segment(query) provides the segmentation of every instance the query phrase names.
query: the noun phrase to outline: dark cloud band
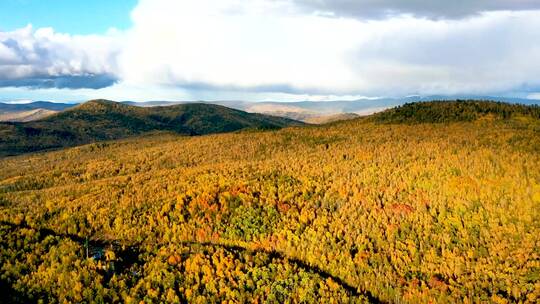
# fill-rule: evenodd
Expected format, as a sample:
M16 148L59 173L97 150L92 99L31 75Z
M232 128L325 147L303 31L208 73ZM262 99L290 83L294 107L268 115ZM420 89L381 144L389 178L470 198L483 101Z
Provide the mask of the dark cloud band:
M337 16L342 16L372 19L379 19L404 14L433 19L459 19L484 12L507 10L511 11L534 10L540 10L540 1L536 0L453 0L449 1L427 0L321 0L295 0L299 5L307 9L328 13Z

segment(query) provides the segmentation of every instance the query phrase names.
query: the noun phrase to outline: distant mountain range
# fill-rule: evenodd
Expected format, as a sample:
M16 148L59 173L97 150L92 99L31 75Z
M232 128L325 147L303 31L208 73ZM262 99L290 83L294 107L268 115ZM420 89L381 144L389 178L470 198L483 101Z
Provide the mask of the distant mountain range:
M201 135L235 131L245 129L274 129L303 124L290 119L246 112L217 105L195 103L174 105L163 107L138 107L106 100L93 100L39 120L25 123L17 122L8 122L0 123L0 156L13 155L35 151L67 147L99 141L118 139L142 134L155 131L168 131L186 135Z
M27 122L41 119L61 111L68 109L77 105L78 104L59 103L43 101L36 101L34 102L18 104L20 103L0 103L0 122Z
M44 109L54 111L62 111L69 108L78 105L73 103L60 103L44 101L35 101L28 103L0 103L0 112L4 112L11 111L9 112L20 111L27 111L39 109Z
M41 109L37 109L25 111L15 111L11 112L7 111L0 114L0 121L9 122L27 122L42 119L53 114L58 113L55 111L39 108Z
M289 102L275 102L217 101L208 102L202 101L195 102L191 101L154 101L142 102L124 101L123 104L134 106L143 107L169 106L173 105L193 103L216 104L251 113L259 113L268 115L284 117L309 123L332 121L336 119L346 119L354 117L353 115L336 115L345 114L367 115L410 102L440 100L454 100L458 99L465 100L488 100L529 105L534 104L540 104L540 100L491 96L451 95L453 96L432 95L430 96L412 96L401 98L362 99L349 101L311 101ZM76 106L77 104L38 101L24 104L14 104L0 103L0 121L28 121L41 119L57 112ZM47 110L43 111L33 112L35 110Z
M134 103L127 102L121 103L104 100L95 100L77 105L44 103L19 105L25 110L37 114L41 111L65 110L34 121L24 122L0 122L0 156L15 155L30 152L67 147L107 140L114 140L159 131L165 131L190 136L237 131L244 129L275 129L291 126L299 126L305 123L288 118L248 112L210 103L185 103L175 104L168 102ZM367 118L381 122L400 123L447 122L473 120L482 115L490 114L505 118L516 114L529 116L535 119L540 118L540 107L521 105L526 102L533 103L533 101L512 99L515 104L471 100L458 102L454 101L414 103L407 103L402 107L403 100L385 100L317 102L277 103L270 102L253 104L226 102L237 106L254 107L258 111L269 113L278 112L284 116L301 117L310 123L317 124L357 118L359 113L367 113L388 107L395 102L401 106L388 109ZM297 113L290 109L296 106ZM419 100L411 97L410 101ZM54 110L42 109L48 107Z
M280 116L311 123L315 121L325 121L335 115L348 113L362 116L382 111L386 109L408 103L420 101L447 100L488 100L529 105L534 104L540 104L540 100L489 96L454 95L450 96L436 95L429 96L413 96L401 98L389 98L363 99L348 101L311 101L289 102L279 102L275 101L263 102L227 101L214 101L213 103L253 113L261 113L269 115ZM146 107L184 103L185 102L156 101L144 102L134 102L126 101L127 104ZM350 118L354 116L341 116L344 118Z

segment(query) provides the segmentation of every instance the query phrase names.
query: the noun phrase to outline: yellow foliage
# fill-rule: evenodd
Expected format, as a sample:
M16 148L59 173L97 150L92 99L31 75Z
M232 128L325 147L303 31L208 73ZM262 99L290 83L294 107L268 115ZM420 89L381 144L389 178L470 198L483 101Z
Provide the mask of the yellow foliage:
M82 148L0 159L0 220L20 227L2 226L1 274L17 291L37 296L45 289L52 295L44 302L84 302L97 296L105 302L235 302L364 302L368 299L350 290L367 291L382 302L439 303L515 302L532 303L540 302L540 149L540 133L533 127L522 127L531 121L520 121L519 127L488 118L481 122L407 125L379 125L361 119L319 127L294 128L264 132L245 132L188 138L163 134L108 143L98 152ZM105 251L105 260L115 261L114 277L103 272L104 262L85 258L84 238L117 246ZM40 228L54 231L52 236L39 235ZM118 248L118 244L137 249L133 252Z

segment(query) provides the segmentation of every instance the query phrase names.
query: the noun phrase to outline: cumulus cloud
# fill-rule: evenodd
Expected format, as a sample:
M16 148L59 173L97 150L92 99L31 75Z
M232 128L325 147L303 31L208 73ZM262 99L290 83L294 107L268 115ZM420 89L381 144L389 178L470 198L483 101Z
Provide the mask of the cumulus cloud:
M132 15L134 26L130 33L120 63L121 78L130 83L145 83L150 82L196 90L208 90L330 94L396 95L417 94L494 93L512 90L527 83L540 85L540 30L540 11L493 12L461 20L434 20L409 16L400 16L382 20L365 21L353 18L333 18L308 12L296 2L281 0L210 0L188 1L164 0L141 0Z
M536 0L450 0L448 1L428 0L325 0L291 0L308 10L315 11L328 16L343 16L373 19L385 18L405 14L411 15L417 17L435 19L457 19L494 11L513 11L536 10L540 9L540 1Z
M349 75L343 59L347 48L353 48L354 39L348 47L335 33L346 36L354 34L348 20L336 20L296 14L293 6L283 1L241 1L227 0L175 1L169 0L147 1L142 0L132 15L134 27L129 35L128 44L121 60L122 78L128 81L145 82L149 79L165 84L181 86L200 90L207 89L297 92L307 90L334 90L347 84Z
M101 88L109 86L116 81L116 57L120 49L120 40L117 34L112 33L106 36L93 35L81 36L73 36L65 34L56 33L50 28L43 28L35 30L30 25L25 28L10 32L0 32L0 87L59 88L68 88L72 89L81 88Z
M248 0L140 0L132 14L133 27L125 32L105 35L75 36L56 33L51 29L34 30L30 27L12 32L0 32L0 86L43 88L106 88L101 93L141 92L151 87L152 93L167 92L166 96L186 96L191 99L232 99L285 97L292 100L295 96L323 99L327 96L399 96L415 94L504 94L517 91L538 92L540 85L540 12L530 0L511 1L404 1ZM361 18L364 12L372 16L386 16L380 19ZM457 18L466 15L471 18ZM457 17L452 19L438 17Z

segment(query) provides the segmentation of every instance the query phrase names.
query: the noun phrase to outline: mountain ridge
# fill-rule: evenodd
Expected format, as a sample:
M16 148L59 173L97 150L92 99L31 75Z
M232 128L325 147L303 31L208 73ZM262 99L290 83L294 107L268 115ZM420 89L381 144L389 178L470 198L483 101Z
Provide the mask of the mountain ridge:
M79 105L75 103L61 103L45 101L33 101L28 103L10 103L0 102L0 112L13 111L25 111L39 109L44 109L54 111L61 111Z
M513 118L524 117L536 120L540 120L540 106L536 105L532 105L514 104L488 100L437 100L433 101L409 103L377 113L367 118L379 123L403 123L407 124L430 123L445 123L474 121L486 117L493 119L504 120L509 120Z
M157 100L144 102L124 101L119 103L140 107L152 107L199 103L206 104L216 104L235 109L247 112L264 114L274 116L284 117L309 123L309 122L325 116L339 114L355 114L364 116L383 111L386 109L412 102L418 102L436 100L488 100L529 105L536 104L540 104L540 100L510 97L506 97L475 95L427 95L425 96L420 96L368 98L353 100L309 101L299 101L289 102L269 101L255 102L230 100L202 101L161 101ZM19 115L23 112L40 108L57 112L80 105L75 103L61 103L40 101L21 104L0 103L0 114L10 114Z
M9 122L26 122L38 120L54 114L58 112L56 111L39 108L37 109L22 111L10 112L0 113L0 121Z
M166 131L188 136L238 131L244 129L276 129L289 126L303 125L302 123L289 119L259 114L253 114L217 105L203 104L186 104L162 107L145 108L127 105L107 100L92 100L39 120L25 123L0 123L0 155L15 155L30 152L74 146L98 141L119 139L155 131Z

